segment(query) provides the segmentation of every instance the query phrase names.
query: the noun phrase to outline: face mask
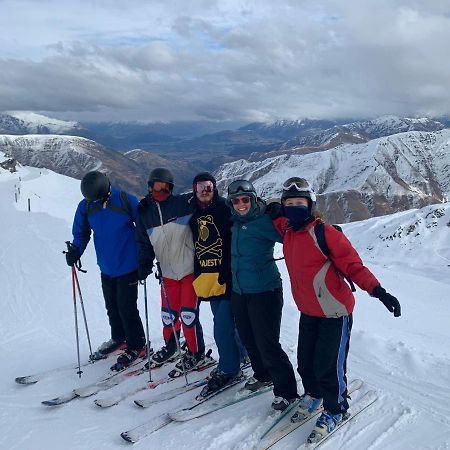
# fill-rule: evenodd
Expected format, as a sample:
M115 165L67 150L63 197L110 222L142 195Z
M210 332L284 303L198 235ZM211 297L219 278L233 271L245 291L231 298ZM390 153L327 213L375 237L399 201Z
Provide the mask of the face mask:
M160 202L167 200L170 195L170 191L168 192L165 190L162 190L158 191L152 191L151 196L152 194L152 197L155 201Z
M284 206L284 213L285 217L289 220L289 224L295 229L298 229L305 225L310 217L309 208L305 205L301 205L297 206Z

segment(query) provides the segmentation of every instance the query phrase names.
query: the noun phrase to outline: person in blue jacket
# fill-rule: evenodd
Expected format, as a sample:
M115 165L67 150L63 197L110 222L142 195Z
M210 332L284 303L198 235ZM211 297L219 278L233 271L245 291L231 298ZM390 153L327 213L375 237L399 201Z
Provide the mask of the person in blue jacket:
M231 305L240 337L249 355L254 374L245 384L246 389L255 391L273 383L274 399L271 406L276 410L285 410L298 396L294 370L279 341L283 302L282 281L273 256L274 242L282 242L282 238L276 230L269 215L265 213L265 203L257 197L254 186L248 180L236 180L229 185L227 203L231 209L233 221L231 247L231 260L232 282Z
M135 239L135 222L137 215L137 198L111 186L108 177L99 171L91 171L84 176L81 182L81 191L84 198L77 207L72 228L73 240L66 255L67 265L72 266L79 260L87 245L93 232L95 250L101 274L102 288L111 331L111 339L101 345L98 350L101 354L105 355L121 347L126 343L126 349L117 359L118 367L126 367L139 356L145 356L145 335L137 306L138 282L138 269L137 246Z

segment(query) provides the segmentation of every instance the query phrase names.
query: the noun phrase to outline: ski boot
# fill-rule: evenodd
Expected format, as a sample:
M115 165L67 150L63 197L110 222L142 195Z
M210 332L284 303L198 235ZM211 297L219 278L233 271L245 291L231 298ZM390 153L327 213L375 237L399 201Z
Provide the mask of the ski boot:
M332 432L340 423L344 419L348 418L349 414L348 413L342 414L333 414L328 411L323 411L317 420L316 424L312 431L307 440L308 443L316 443L323 439L326 435Z
M271 408L276 411L280 411L281 412L285 410L291 405L299 399L295 398L289 399L282 398L284 397L275 396L275 397L271 405Z
M212 375L206 386L200 391L199 397L207 397L212 394L223 389L223 388L237 379L243 377L243 374L241 370L239 370L238 374L234 376L225 373L217 369L213 377Z
M118 356L117 361L111 368L111 370L118 371L124 370L124 369L132 364L136 359L141 358L145 358L147 354L146 349L146 345L139 350L135 350L127 349L122 353ZM150 349L151 353L154 350Z
M104 359L111 353L117 350L125 350L127 346L125 342L126 341L111 339L110 340L103 342L98 348L96 352L92 355L90 359L94 361L97 360Z
M178 356L176 343L173 341L171 341L165 345L159 350L155 353L153 355L150 361L151 368L158 368L167 363L176 360ZM148 361L145 366L145 369L148 370Z
M316 398L312 397L308 394L303 394L300 398L299 403L297 407L295 412L291 418L291 422L295 423L296 422L300 422L305 420L309 417L322 406L322 398Z
M210 356L213 350L209 349L207 353L198 353L193 354L188 349L176 364L174 369L168 373L169 377L174 378L178 377L184 374L184 371L189 372L195 370L202 370L214 364L215 364L215 360Z
M251 376L246 382L242 390L247 390L253 392L255 392L265 387L273 385L272 381L260 381L253 376Z

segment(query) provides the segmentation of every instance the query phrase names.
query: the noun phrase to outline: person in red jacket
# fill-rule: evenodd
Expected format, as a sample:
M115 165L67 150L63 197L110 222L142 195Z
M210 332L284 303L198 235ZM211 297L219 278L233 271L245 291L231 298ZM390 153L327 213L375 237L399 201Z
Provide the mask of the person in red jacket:
M331 225L324 224L315 211L316 195L306 179L294 177L287 180L283 186L281 216L273 222L283 237L283 248L294 300L301 313L299 327L298 350L298 369L305 392L291 420L296 421L302 420L323 404L323 412L318 419L311 438L319 439L334 429L345 416L348 408L346 366L355 300L351 290L344 277L349 279L372 296L378 298L395 317L401 316L401 309L398 300L383 289L377 279L363 263L357 252L344 234ZM328 253L323 252L320 245L316 228L321 222Z

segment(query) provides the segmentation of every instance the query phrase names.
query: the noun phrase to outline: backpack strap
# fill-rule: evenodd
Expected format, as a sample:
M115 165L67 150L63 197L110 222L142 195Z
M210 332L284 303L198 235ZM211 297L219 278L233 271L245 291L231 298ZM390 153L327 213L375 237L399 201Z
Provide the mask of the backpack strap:
M329 259L330 252L329 248L326 242L325 235L325 224L322 222L320 222L315 225L314 230L317 242L319 247L322 252L331 262L334 265L330 258ZM355 286L351 279L345 276L334 266L337 271L349 284L352 292L356 292ZM337 231L343 232L341 227L338 225L331 224Z
M128 195L125 191L120 191L120 196L122 204L123 207L126 213L133 219L133 217L131 205L129 200Z

